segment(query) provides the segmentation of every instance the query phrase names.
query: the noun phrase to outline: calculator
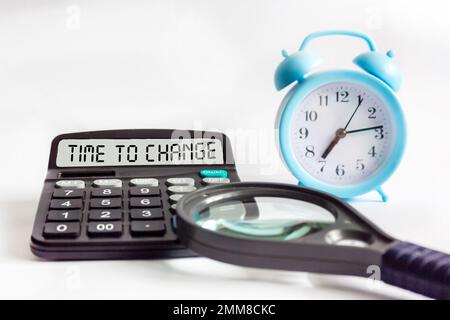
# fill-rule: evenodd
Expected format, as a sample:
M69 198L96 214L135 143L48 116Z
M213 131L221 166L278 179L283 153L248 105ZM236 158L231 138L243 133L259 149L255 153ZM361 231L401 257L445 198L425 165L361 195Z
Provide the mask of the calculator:
M186 194L206 186L240 181L237 173L229 139L222 133L208 131L143 129L139 130L118 130L83 132L58 135L52 142L47 174L37 210L31 238L31 250L36 256L51 260L112 259L166 258L196 256L180 243L176 234L176 202Z

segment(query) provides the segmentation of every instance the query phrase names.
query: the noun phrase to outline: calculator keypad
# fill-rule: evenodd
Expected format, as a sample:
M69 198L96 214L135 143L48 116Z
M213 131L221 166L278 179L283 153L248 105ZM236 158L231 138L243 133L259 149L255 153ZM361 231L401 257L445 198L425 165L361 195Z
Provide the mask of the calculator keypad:
M49 205L43 232L44 237L51 239L74 239L83 234L93 239L102 239L120 238L126 234L141 239L147 237L163 237L167 232L167 228L172 225L178 201L186 194L194 191L205 184L228 183L228 178L195 178L179 176L159 180L155 178L133 178L128 181L119 179L98 179L91 182L80 180L61 180L56 182Z

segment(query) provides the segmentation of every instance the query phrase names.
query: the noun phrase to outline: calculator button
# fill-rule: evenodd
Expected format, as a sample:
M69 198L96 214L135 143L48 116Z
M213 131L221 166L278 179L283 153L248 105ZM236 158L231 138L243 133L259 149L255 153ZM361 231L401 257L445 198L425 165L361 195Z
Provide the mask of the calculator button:
M106 220L110 221L117 220L122 220L122 211L119 209L114 209L110 210L91 210L89 213L89 220L92 221L101 221Z
M91 193L91 197L118 197L122 196L122 189L120 188L99 188L97 189L93 189Z
M158 180L154 178L135 178L130 180L130 184L134 186L148 186L157 187L159 184Z
M119 179L98 179L93 181L93 185L96 187L110 187L115 188L113 187L120 188L122 187L122 181Z
M199 173L202 178L206 178L210 177L215 178L226 178L228 177L228 173L227 170L219 169L204 169L199 171Z
M192 192L196 190L196 187L192 186L172 186L168 188L168 192L171 194L175 194L188 193Z
M55 200L51 200L50 204L50 208L53 209L81 209L82 207L82 200L80 199L63 199L61 200L57 199Z
M183 177L180 177L176 178L171 178L167 179L167 184L170 186L176 185L185 186L193 186L195 185L195 181L193 178Z
M90 222L88 225L88 235L93 236L106 236L117 237L121 235L123 231L122 223L120 222Z
M66 211L60 210L52 210L48 212L47 220L50 221L81 221L82 214L81 210L70 210Z
M122 199L120 198L103 198L98 199L91 199L90 204L90 208L121 208L122 206Z
M130 207L134 208L151 207L161 207L161 198L159 197L148 197L144 198L130 198Z
M141 186L143 187L134 187L130 188L129 193L132 196L158 196L160 195L160 191L158 187L147 187Z
M130 212L130 216L132 220L144 220L161 219L163 218L163 214L162 209L156 208L147 208L145 209L131 209Z
M177 203L183 196L183 194L174 194L169 197L169 202L172 204Z
M80 189L55 189L53 193L53 198L83 198L84 194L84 191Z
M43 233L44 237L53 238L75 238L79 236L80 232L80 223L75 222L61 223L55 223L51 222L53 223L47 223L45 224Z
M61 188L67 188L84 189L85 187L85 182L81 180L60 180L55 183L56 187Z
M208 185L225 184L230 183L230 179L228 178L203 178L202 181L203 184Z
M159 236L164 234L166 230L165 225L163 222L159 221L132 221L130 226L131 232L132 235L137 236Z

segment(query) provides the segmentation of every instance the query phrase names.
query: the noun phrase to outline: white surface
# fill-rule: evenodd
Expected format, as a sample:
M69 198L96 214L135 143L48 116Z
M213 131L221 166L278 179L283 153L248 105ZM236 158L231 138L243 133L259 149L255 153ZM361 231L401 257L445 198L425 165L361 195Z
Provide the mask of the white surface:
M370 33L382 50L395 49L402 68L405 81L400 93L409 125L409 141L405 158L400 168L384 187L391 197L390 203L359 202L354 205L392 235L449 252L450 207L448 203L450 174L449 161L449 118L450 26L448 1L415 2L411 1L149 1L2 1L0 5L0 116L2 182L0 189L0 298L255 298L398 298L419 297L381 284L374 288L364 279L257 270L227 265L203 258L163 261L43 262L34 258L29 250L28 243L37 203L46 170L50 141L55 135L66 132L118 128L174 128L217 129L230 134L239 162L239 171L243 180L295 181L281 164L273 145L273 121L283 94L275 91L272 81L273 72L281 58L280 49L296 50L305 34L319 29L348 28ZM352 58L364 48L363 43L341 39L325 39L311 45L332 65L349 65Z

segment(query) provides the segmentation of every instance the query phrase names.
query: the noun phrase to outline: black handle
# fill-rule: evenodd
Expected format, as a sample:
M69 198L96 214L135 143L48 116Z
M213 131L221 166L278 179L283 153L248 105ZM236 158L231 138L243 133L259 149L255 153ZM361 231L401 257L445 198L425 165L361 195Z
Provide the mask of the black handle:
M411 243L403 242L399 242L386 251L382 257L381 280L389 284L399 287L436 299L450 299L450 255L437 251L425 248Z

